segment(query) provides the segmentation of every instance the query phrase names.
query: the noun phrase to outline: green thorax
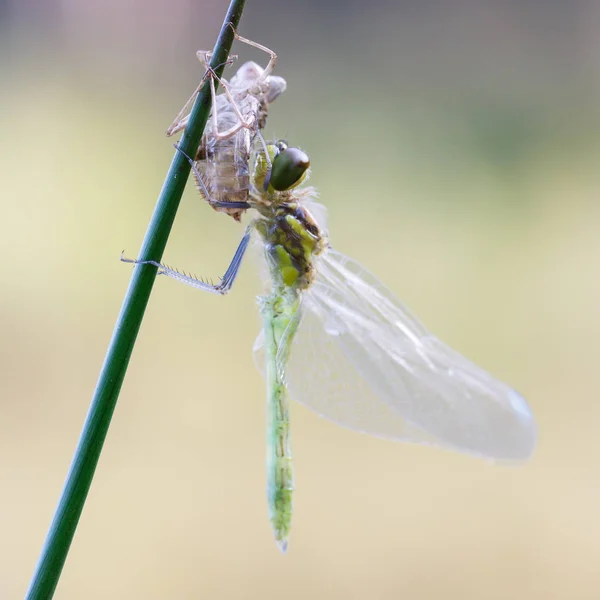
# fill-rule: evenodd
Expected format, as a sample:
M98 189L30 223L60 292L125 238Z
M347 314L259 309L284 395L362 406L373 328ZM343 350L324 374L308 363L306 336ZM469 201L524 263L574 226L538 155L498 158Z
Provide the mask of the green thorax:
M268 164L263 153L258 156L253 175L253 188L252 197L255 207L262 216L255 225L264 240L266 256L275 288L281 290L285 288L296 290L303 289L311 284L314 268L314 257L321 252L326 242L323 234L310 213L301 203L302 192L298 192L297 187L306 179L309 164L308 157L297 149L289 148L282 141L267 146L272 165L270 173ZM282 181L286 186L289 181L293 183L284 190L280 190ZM300 166L293 163L299 156ZM265 190L265 180L269 182Z
M280 287L299 289L303 289L309 286L312 280L314 267L314 258L321 250L323 243L321 232L308 212L301 206L295 203L291 203L275 208L270 216L265 216L257 223L257 228L264 240L266 256L274 285Z

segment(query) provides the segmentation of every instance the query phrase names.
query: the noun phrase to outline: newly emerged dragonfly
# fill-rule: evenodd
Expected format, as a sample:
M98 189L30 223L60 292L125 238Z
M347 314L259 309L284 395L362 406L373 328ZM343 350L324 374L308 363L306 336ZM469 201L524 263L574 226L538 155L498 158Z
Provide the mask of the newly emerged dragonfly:
M204 79L167 130L167 135L171 136L185 128L189 119L189 111L197 95L208 80L211 87L212 99L212 108L209 122L193 161L196 186L201 195L215 210L225 212L238 221L245 210L250 188L250 160L257 138L266 146L260 130L265 127L269 104L286 90L286 81L281 77L271 74L275 66L277 57L273 51L262 45L242 37L234 31L236 39L269 54L270 58L265 68L252 61L242 64L229 82L219 79L207 63L211 53L200 51L196 54L206 68ZM223 93L215 95L215 79L220 83Z
M493 459L516 460L528 458L536 442L536 426L524 398L506 384L500 382L433 336L374 275L330 246L327 233L310 199L316 194L313 188L299 188L308 175L309 159L303 151L279 142L267 146L268 157L260 151L255 162L248 203L258 213L247 229L227 271L218 285L211 285L152 261L159 273L203 290L223 294L230 291L252 235L262 243L270 277L270 291L259 300L264 326L255 344L256 357L267 383L267 489L270 518L277 543L285 552L291 522L293 482L288 394L326 418L356 431L391 439L435 445Z

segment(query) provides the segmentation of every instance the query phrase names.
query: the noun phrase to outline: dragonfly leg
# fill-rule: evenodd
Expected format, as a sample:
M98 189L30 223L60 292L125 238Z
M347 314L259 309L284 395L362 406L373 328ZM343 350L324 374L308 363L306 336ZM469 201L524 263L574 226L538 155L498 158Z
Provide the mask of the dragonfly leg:
M275 66L277 61L277 57L276 53L267 47L261 44L255 42L247 38L240 36L232 25L230 25L233 31L236 40L246 44L263 51L268 54L269 54L270 58L268 63L263 72L261 79L266 79L270 75L273 70Z
M200 173L197 168L194 160L182 150L180 149L179 144L175 143L174 146L176 150L183 154L190 164L196 181L201 190L202 193L207 202L214 208L233 208L246 209L250 208L250 204L246 202L231 202L219 201L212 198L208 189Z
M206 72L205 79L208 75L210 81L212 105L211 113L212 129L212 134L215 140L224 140L229 139L243 128L250 129L254 129L256 118L253 114L247 121L242 114L235 99L231 93L228 82L216 75L215 71L211 67L209 63L210 52L199 51L197 54L199 59L203 62ZM229 129L224 131L219 131L218 124L218 113L217 98L215 85L216 80L221 86L228 101L234 113L238 119L237 123ZM184 122L187 123L187 117ZM231 63L230 59L227 63Z
M165 275L175 280L195 288L222 295L227 294L230 290L237 275L250 240L253 225L249 224L228 268L218 284L213 283L179 271L161 263L154 261L142 261L129 259L121 255L121 262L144 265L152 265L158 268L158 275Z
M189 119L189 111L191 106L204 85L209 74L206 70L199 85L188 100L175 118L173 122L166 131L166 135L169 137L177 133L185 128ZM196 54L202 53L206 64L211 54L209 51L200 51Z
M212 76L212 71L208 66L209 61L212 54L210 51L203 51L201 50L196 53L199 59L205 67L205 72L199 85L188 100L175 118L173 122L166 131L166 135L169 137L177 133L185 128L189 120L189 111L191 106L204 85L207 79ZM225 65L230 65L233 61L231 57L225 62Z
M246 121L240 110L237 102L231 93L228 83L219 78L208 65L207 70L211 73L211 77L210 81L212 97L212 109L211 113L213 130L212 133L215 139L220 140L230 139L239 131L244 128L253 130L257 129L256 116L252 113ZM215 86L214 81L216 80L220 84L231 107L238 120L236 124L224 131L219 131L218 126L218 110L217 106Z

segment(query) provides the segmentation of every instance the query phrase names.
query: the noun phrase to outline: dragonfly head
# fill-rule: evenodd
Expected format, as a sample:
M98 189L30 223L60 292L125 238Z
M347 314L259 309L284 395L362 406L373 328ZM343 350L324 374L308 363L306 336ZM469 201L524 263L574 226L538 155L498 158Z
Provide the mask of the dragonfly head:
M310 160L307 154L298 148L290 147L284 140L280 140L273 144L269 144L267 147L271 161L271 166L270 170L266 170L266 160L262 159L265 163L263 189L278 192L287 191L296 187L301 184L306 177L310 166Z

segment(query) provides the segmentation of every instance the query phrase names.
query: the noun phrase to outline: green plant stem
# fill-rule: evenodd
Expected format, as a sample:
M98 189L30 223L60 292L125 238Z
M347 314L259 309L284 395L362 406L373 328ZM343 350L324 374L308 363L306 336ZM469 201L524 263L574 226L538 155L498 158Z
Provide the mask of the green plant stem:
M143 317L157 273L156 267L149 265L136 265L116 324L75 454L52 522L26 596L27 600L46 600L52 598L60 577L94 474ZM176 152L168 172L140 251L139 260L160 262L167 242L190 170L190 164L181 152ZM204 85L195 103L179 147L189 156L195 155L210 112L210 85ZM234 40L233 28L237 29L245 0L232 0L212 56L211 65L220 77Z

